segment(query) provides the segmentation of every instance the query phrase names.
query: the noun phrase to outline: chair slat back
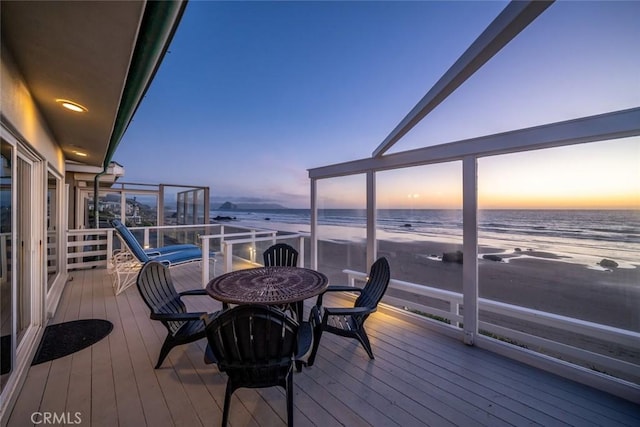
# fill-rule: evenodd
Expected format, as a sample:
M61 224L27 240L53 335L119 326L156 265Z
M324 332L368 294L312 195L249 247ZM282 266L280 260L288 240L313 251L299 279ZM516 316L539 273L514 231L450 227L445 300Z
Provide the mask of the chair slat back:
M110 221L112 225L115 229L121 239L127 246L132 253L138 260L139 262L144 263L148 262L150 258L146 253L131 231L119 220L114 219Z
M270 370L277 370L291 365L293 356L296 350L297 322L278 309L273 307L264 305L251 304L238 306L226 310L210 322L206 329L206 333L221 370L225 371L234 370L247 370L246 375L264 376L268 377Z
M187 312L186 306L182 301L173 284L168 267L158 262L150 261L144 265L139 274L137 280L137 285L140 295L153 314L168 314L183 313ZM170 333L175 334L185 322L180 321L168 321L163 323L169 329Z
M388 286L390 278L390 268L387 259L383 257L381 257L372 265L367 282L360 295L355 302L355 307L360 307L375 308L378 304L384 295Z
M290 245L283 243L279 243L270 247L263 253L264 263L265 266L281 266L298 267L298 252Z

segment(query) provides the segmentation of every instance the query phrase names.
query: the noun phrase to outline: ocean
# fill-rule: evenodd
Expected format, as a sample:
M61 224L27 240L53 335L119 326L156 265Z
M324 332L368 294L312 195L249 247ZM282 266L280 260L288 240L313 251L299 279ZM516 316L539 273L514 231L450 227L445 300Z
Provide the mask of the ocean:
M604 258L615 260L621 268L637 268L640 264L640 210L525 210L479 210L479 245L499 248L505 251L512 251L517 248L548 252L567 257L565 261L578 263L592 266ZM377 223L379 239L399 241L425 240L462 243L462 210L392 209L379 209ZM213 211L210 217L229 216L236 218L232 223L242 226L298 232L309 232L310 209L266 209L255 210ZM321 209L318 216L320 238L332 240L352 240L363 239L365 235L366 213L364 209Z

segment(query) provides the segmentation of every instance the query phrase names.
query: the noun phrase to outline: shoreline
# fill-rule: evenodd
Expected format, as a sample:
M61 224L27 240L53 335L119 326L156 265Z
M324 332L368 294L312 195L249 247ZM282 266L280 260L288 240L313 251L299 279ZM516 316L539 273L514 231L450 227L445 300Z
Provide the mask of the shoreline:
M478 293L482 298L633 332L640 333L640 260L634 263L625 263L614 257L606 257L617 262L619 267L605 268L597 264L605 257L575 258L560 251L553 251L546 247L539 247L529 242L517 242L512 235L510 240L494 240L478 247ZM397 236L385 232L378 235L378 256L385 256L389 260L392 278L403 281L459 293L463 291L463 263L442 261L443 254L462 250L461 237L430 239L392 238ZM366 243L363 229L361 237L350 227L324 226L319 234L318 251L319 268L329 277L330 284L346 284L347 278L343 269L366 272ZM640 349L613 343L604 340L481 310L478 320L616 358L636 365L640 364ZM406 291L388 288L386 295L419 305L449 311L449 303ZM271 228L297 232L304 231L300 225L274 223L270 224ZM497 255L499 259L485 259L484 255Z
M526 242L524 236L507 234L499 237L489 237L479 236L479 245L478 249L479 257L483 255L495 255L501 257L503 262L510 263L517 260L531 257L538 258L552 259L560 263L580 265L586 268L598 271L611 271L598 265L604 259L615 261L618 265L615 269L627 269L636 270L640 269L640 258L633 257L638 254L631 250L625 257L617 249L605 247L597 249L602 252L595 256L582 248L561 246L559 243L556 247L548 242ZM390 231L382 229L377 229L377 237L379 242L388 242L406 244L421 243L428 246L432 243L440 244L450 252L462 249L462 235L422 234L413 234L409 231ZM366 239L366 229L349 225L319 225L319 239L341 243L364 243ZM248 220L244 219L237 221L238 226L254 227L264 229L275 229L288 232L310 234L310 224L273 222L261 220Z
M640 332L640 311L637 307L640 300L640 268L626 269L597 270L555 259L554 254L544 253L539 257L512 258L509 262L494 261L480 258L478 263L479 297L628 330ZM433 254L461 250L460 245L431 242L401 242L379 241L378 255L387 257L390 263L393 278L462 294L462 272L463 264L430 258ZM319 263L328 270L331 283L346 284L346 276L341 270L348 269L363 271L366 262L363 245L322 241L319 247ZM433 301L425 297L401 291L390 290L407 300L419 303L424 299L429 306ZM485 248L488 253L496 248Z
M547 253L542 256L514 259L509 263L478 259L479 296L482 298L624 330L640 334L640 268L599 271L575 264L560 262ZM435 252L461 249L459 245L430 242L401 242L379 241L379 256L385 256L389 260L392 278L461 294L463 290L462 264L429 259L428 255ZM480 321L594 352L640 366L640 349L636 346L629 346L513 317L480 310L479 315ZM348 269L364 272L366 263L365 244L319 241L319 264L321 271L329 277L330 284L339 285L347 284L347 276L341 271ZM450 310L449 303L407 291L389 288L386 295L412 303L446 311ZM533 349L545 353L545 349Z
M530 242L517 242L511 234L507 239L482 242L478 249L479 296L484 298L628 330L640 332L640 260L635 263L625 262L616 257L606 257L618 263L618 267L606 268L598 265L605 257L575 257L565 252L550 250L547 245L536 246ZM462 293L462 264L442 261L443 254L463 250L460 236L434 236L433 240L421 236L412 239L410 235L383 232L378 235L378 255L387 257L391 265L393 278L455 292ZM321 226L319 232L319 262L332 283L345 284L346 276L341 270L348 269L366 271L365 230L347 226ZM309 225L259 221L238 221L238 225L294 232L308 233ZM497 255L499 260L484 259L484 255ZM420 296L405 295L409 301Z

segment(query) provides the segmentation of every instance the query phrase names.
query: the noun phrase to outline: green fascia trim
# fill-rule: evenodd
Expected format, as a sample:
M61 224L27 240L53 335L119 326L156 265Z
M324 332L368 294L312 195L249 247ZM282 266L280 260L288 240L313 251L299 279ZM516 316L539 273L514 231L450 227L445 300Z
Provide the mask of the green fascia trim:
M187 0L178 1L148 1L145 7L138 38L132 58L129 72L111 136L102 168L106 170L127 128L157 71L177 29L187 4Z

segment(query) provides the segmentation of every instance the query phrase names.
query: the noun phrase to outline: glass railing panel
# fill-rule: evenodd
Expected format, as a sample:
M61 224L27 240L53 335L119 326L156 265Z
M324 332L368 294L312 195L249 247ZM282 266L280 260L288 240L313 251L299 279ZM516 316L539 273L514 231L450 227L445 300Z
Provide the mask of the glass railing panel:
M481 304L480 320L490 329L495 326L506 329L490 335L554 356L558 348L541 340L568 345L631 364L640 365L640 344L631 345L633 334L640 333L640 206L640 138L628 138L566 147L555 148L479 159L479 294L481 298L513 306L517 311L497 311ZM614 365L603 368L598 357L582 356L573 362L614 375L622 375ZM545 313L538 318L552 323L540 323L533 312ZM595 325L593 329L583 329L586 323ZM528 334L508 336L511 331ZM611 327L621 333L609 332Z
M462 293L462 171L461 162L452 162L442 164L413 167L376 173L377 201L377 240L378 256L385 256L390 264L393 279L455 292ZM424 296L419 296L403 290L389 289L387 295L400 299L408 309L417 306L432 307L449 311L448 303Z
M125 212L126 224L130 227L144 227L153 226L158 224L158 214L157 210L158 202L158 198L157 194L138 194L130 192L126 192L125 195L126 203Z
M205 205L205 191L204 187L187 187L171 185L161 185L162 190L160 196L162 199L164 208L162 225L186 225L201 224L205 223L205 217L209 215L209 207Z
M366 259L366 180L364 175L353 175L353 176L334 178L322 180L317 182L318 206L318 270L327 275L331 284L346 284L346 275L341 271L348 269L365 272L367 268Z

